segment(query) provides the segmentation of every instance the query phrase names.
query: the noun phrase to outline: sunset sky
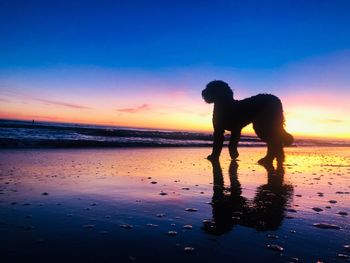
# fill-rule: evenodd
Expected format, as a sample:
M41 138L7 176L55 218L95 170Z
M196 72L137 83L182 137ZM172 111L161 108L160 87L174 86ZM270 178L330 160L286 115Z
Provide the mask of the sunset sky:
M212 106L205 103L201 97L201 91L210 80L219 79L228 82L234 91L234 98L240 99L260 93L271 93L280 97L284 105L287 130L297 136L350 138L350 1L178 1L21 1L0 1L0 118L102 124L121 126L193 131L210 131ZM252 132L249 127L245 132Z

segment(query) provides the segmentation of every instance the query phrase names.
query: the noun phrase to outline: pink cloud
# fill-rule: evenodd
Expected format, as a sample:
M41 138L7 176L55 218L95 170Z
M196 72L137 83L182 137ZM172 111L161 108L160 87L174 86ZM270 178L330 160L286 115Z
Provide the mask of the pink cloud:
M75 104L64 102L49 100L45 99L33 98L33 99L44 103L56 105L63 106L76 109L91 109L91 108L86 106Z
M135 107L131 108L127 108L117 109L118 112L132 113L136 113L138 112L151 110L152 108L150 104L142 104L142 105Z
M71 103L63 101L58 101L49 99L45 99L41 97L37 96L32 96L25 92L20 92L11 90L7 90L5 89L0 91L0 93L4 94L4 95L9 97L23 100L22 104L23 103L26 104L31 101L38 101L43 103L67 107L77 109L90 109L92 108L84 105L83 105ZM6 101L6 99L4 99L0 98L0 101Z

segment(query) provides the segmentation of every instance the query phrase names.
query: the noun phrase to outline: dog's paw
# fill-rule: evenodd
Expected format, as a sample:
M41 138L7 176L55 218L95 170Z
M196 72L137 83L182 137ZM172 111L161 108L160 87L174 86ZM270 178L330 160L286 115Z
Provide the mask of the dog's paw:
M261 158L258 162L258 164L262 165L263 166L268 166L268 167L272 165L273 161L274 160L269 158L263 157L265 158Z
M207 159L211 161L214 161L219 160L219 156L211 154L212 155L207 156Z

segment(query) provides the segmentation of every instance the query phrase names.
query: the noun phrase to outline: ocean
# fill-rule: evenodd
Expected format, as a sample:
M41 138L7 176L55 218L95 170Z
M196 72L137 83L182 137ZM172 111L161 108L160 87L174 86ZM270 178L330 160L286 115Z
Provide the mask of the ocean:
M144 129L138 129L110 126L49 122L40 122L9 120L0 120L0 148L44 148L107 147L210 147L212 144L212 135L208 133L194 132L168 131ZM296 138L295 142L293 146L350 146L350 142L329 140L301 139ZM255 136L250 136L242 135L239 145L241 147L259 147L266 145ZM226 134L225 144L228 144L229 134Z

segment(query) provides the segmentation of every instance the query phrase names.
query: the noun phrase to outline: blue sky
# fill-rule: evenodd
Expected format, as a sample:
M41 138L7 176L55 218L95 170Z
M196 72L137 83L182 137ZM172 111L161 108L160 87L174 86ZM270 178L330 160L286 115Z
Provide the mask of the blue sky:
M65 65L91 65L116 68L125 67L149 69L159 69L173 67L208 65L218 67L253 68L275 68L287 63L343 49L349 48L350 2L346 1L131 1L2 1L0 3L0 31L1 39L0 46L0 68L25 67L49 67Z

